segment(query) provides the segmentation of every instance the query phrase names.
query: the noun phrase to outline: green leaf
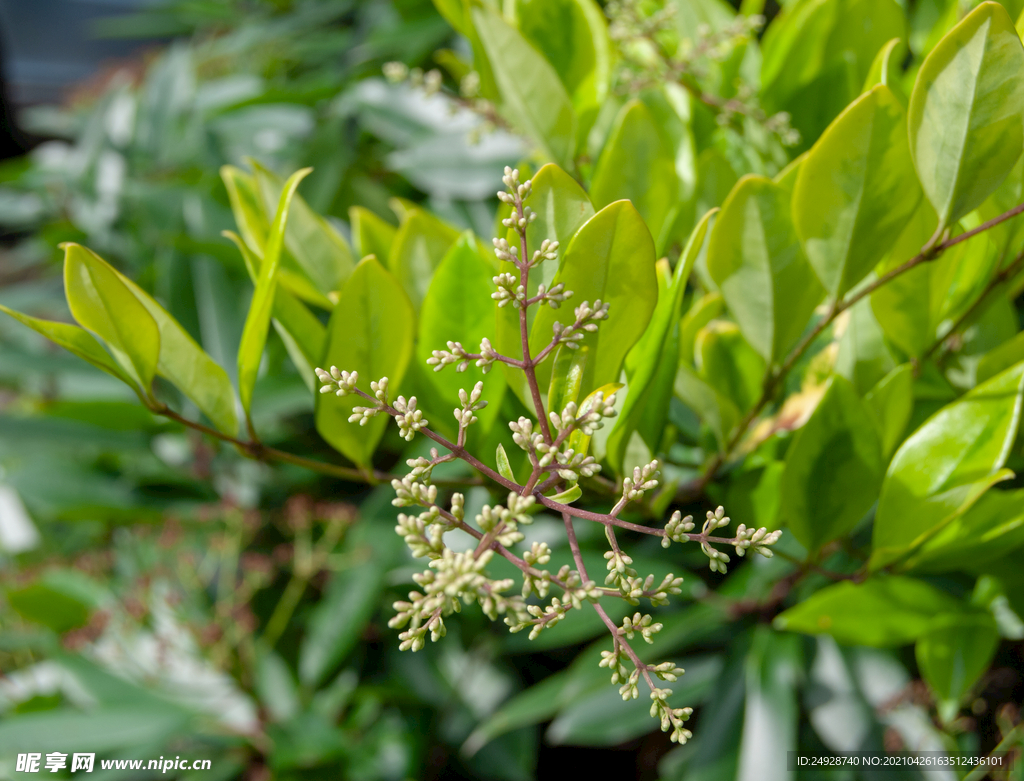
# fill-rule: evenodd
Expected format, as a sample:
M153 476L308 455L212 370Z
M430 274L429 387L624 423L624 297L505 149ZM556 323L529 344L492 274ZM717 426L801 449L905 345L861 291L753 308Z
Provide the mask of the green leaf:
M626 199L631 201L645 221L653 236L660 240L667 220L673 216L679 188L672 145L651 111L643 101L635 99L622 106L595 170L590 192L595 207L601 208L617 200Z
M551 497L552 500L563 504L570 504L582 496L582 490L578 484L574 484L566 490Z
M571 100L556 71L540 53L516 30L489 8L475 7L472 11L473 23L490 64L508 116L513 123L521 127L550 160L564 167L572 165L577 132L576 119Z
M20 313L0 304L0 310L30 328L44 336L73 354L131 386L137 388L134 382L103 348L101 344L89 333L80 327L67 323L39 319Z
M542 283L549 289L564 260L566 251L573 236L596 213L586 193L570 175L554 164L547 164L541 168L533 178L528 204L537 217L527 228L527 248L530 255L546 240L560 242L558 261L545 261L531 270L527 295L533 297ZM498 353L519 359L523 356L518 310L510 306L496 308L496 337L494 344ZM532 410L533 403L523 371L502 365L506 380L521 402ZM500 272L519 275L517 268L510 262L500 262ZM527 312L529 328L535 318L538 307L531 307ZM509 243L518 246L518 239L510 230Z
M297 171L289 178L281 192L276 212L267 241L253 296L243 330L238 353L238 373L239 393L246 416L250 414L253 391L269 328L277 281L277 275L290 208L299 183L311 172L311 167Z
M695 359L698 372L707 383L735 403L740 412L747 412L754 407L761 395L766 371L765 361L744 338L738 327L733 323L720 320L714 320L698 332L695 342Z
M552 371L547 400L547 410L560 413L568 403L577 402L583 378L589 351L587 347L572 350L563 344L556 349L552 361Z
M687 364L680 361L677 370L674 386L675 395L680 399L710 428L718 443L720 451L724 451L731 433L739 421L741 414L734 402L705 381Z
M466 231L452 247L438 266L422 304L416 353L421 365L425 365L433 351L446 348L447 342L460 342L468 352L478 353L482 339L492 336L494 325L494 304L491 298L493 267L483 255L472 233ZM446 406L444 410L450 416L450 410L460 406L459 389L471 390L479 380L484 384L483 398L488 400L488 406L478 412L480 431L488 432L498 414L505 387L502 371L485 372L472 361L465 371L458 371L454 365L428 372L429 380L437 389Z
M581 393L587 393L601 385L618 380L624 358L646 328L657 302L657 287L654 245L650 233L636 209L627 201L619 201L604 208L581 227L568 245L554 283L564 283L566 289L573 291L572 305L600 300L610 304L609 316L594 333L589 334L580 343L590 349ZM532 354L538 354L553 338L552 325L557 320L567 325L574 317L569 306L557 311L545 306L536 314L531 330L530 345ZM550 382L551 362L546 362L537 367L537 377L542 387Z
M870 416L852 384L843 377L834 376L820 402L806 424L797 431L787 451L781 486L781 518L804 547L813 552L825 544L850 532L875 502L884 472L879 436Z
M889 88L894 96L905 109L909 100L902 87L902 78L901 63L905 61L907 52L906 46L900 38L893 38L880 48L872 63L862 89L863 92L867 92L877 85L883 85Z
M747 340L770 364L779 360L800 337L824 292L799 244L790 216L790 198L785 189L763 177L745 176L737 184L725 202L712 230L707 259L708 269Z
M957 602L949 595L922 581L904 576L875 575L862 583L844 581L826 587L776 617L773 625L778 629L809 634L827 633L843 644L860 646L893 647L905 645L916 640L929 630L938 615L957 611Z
M317 383L314 370L322 358L326 329L316 316L297 298L281 285L275 288L272 314L274 326L285 345L291 359L309 390L315 394ZM234 242L242 255L251 280L256 283L262 261L237 234L226 231L222 234Z
M361 261L346 285L330 318L323 366L358 372L360 385L366 392L370 383L387 375L392 392L399 387L412 353L415 316L412 306L397 280L371 255ZM365 399L354 394L341 398L317 393L316 428L324 439L353 462L363 467L369 467L372 456L388 422L388 416L381 412L364 426L347 422L354 406L369 406Z
M712 291L695 300L681 322L680 327L680 360L688 364L694 364L694 347L698 332L714 319L722 315L725 309L725 304L721 294L716 291Z
M883 331L876 318L868 300L861 300L854 304L845 317L845 327L839 340L839 348L836 356L835 371L852 382L861 396L872 388L896 366L896 362L885 340Z
M611 43L608 36L607 23L601 9L594 0L516 0L514 10L520 33L552 64L571 100L579 121L578 136L582 141L608 96L611 76Z
M24 619L46 626L58 633L63 633L86 624L95 606L75 590L66 588L64 584L52 582L46 577L21 588L7 590L6 599L10 607Z
M515 483L515 476L510 464L505 450L502 444L498 443L496 453L496 464L499 474L506 479Z
M921 197L907 143L906 117L903 108L886 86L878 85L852 103L828 128L810 151L799 172L793 192L793 221L810 263L828 292L838 299L860 282L895 243Z
M328 301L328 308L351 274L355 264L348 242L321 216L315 213L299 194L293 194L283 235L284 250L281 259L282 265L307 279L317 293ZM283 197L290 185L291 179L287 182L255 161L252 161L256 182L263 197L265 213L269 215L276 205L275 219L280 210ZM274 227L272 224L267 239L268 245L274 241ZM263 255L269 256L270 249L267 245Z
M128 703L106 706L82 712L63 709L31 713L5 719L0 725L0 751L10 755L28 746L36 745L42 735L46 737L45 751L80 752L106 752L116 749L133 749L143 746L158 745L172 735L182 735L188 724L190 714L167 703L155 705L147 703L143 705Z
M219 430L231 436L237 434L238 424L234 392L227 374L156 301L131 280L117 272L94 253L79 245L67 244L66 258L73 255L78 269L85 263L114 290L124 289L135 298L131 301L118 295L118 301L127 306L118 317L122 319L129 316L138 318L140 331L148 333L148 323L152 322L157 329L157 358L156 373L173 384L200 409Z
M272 721L281 722L294 717L300 710L299 693L291 672L283 658L273 650L258 646L256 655L255 688L261 704L268 712Z
M267 234L269 230L269 220L264 212L262 200L255 177L233 166L227 165L221 167L220 174L226 188L238 231L251 251L263 255Z
M1008 341L984 354L977 365L976 374L976 381L980 383L985 381L999 373L1024 360L1024 330Z
M94 253L78 244L68 243L63 246L65 252L64 271L65 291L71 313L80 324L103 339L122 367L132 378L145 396L150 396L152 381L156 371L161 349L160 332L156 322L132 293L118 273Z
M944 721L950 721L958 713L960 704L988 668L1000 643L998 628L991 614L977 612L947 618L918 639L915 648L917 663L922 676L939 700L939 711Z
M404 215L392 245L387 267L403 287L413 304L418 310L428 290L435 270L460 235L457 230L420 208L411 208Z
M758 781L785 778L790 774L782 770L786 761L787 752L796 750L800 715L798 700L798 688L805 664L800 638L778 633L763 625L755 631L751 648L745 661L746 680L743 725L736 781Z
M311 612L305 638L300 647L298 668L300 681L309 688L318 688L340 662L349 655L358 642L378 605L385 582L386 569L375 559L333 575L323 595Z
M904 432L913 412L913 370L911 364L905 363L895 368L879 381L864 397L866 407L873 417L880 435L883 459L887 460L901 441Z
M927 541L903 563L904 568L922 572L973 571L989 562L1004 556L1024 544L1024 490L1008 491L992 490L983 495L972 507L952 521Z
M921 66L910 99L908 114L910 147L922 186L938 215L940 229L951 225L981 204L1005 178L1024 149L1024 125L1021 118L1024 105L1024 48L1005 9L996 2L984 2L971 12L938 43Z
M932 416L904 442L895 455L885 477L875 519L871 568L876 569L897 560L921 544L969 507L993 484L1013 474L1002 469L1017 432L1024 389L1024 363L1020 363L979 386Z
M663 421L667 415L679 357L678 336L673 337L673 331L678 332L683 297L697 256L706 238L710 221L715 209L705 215L694 229L678 261L669 286L658 298L658 302L646 331L633 349L633 354L637 356L637 364L630 378L625 402L617 417L606 446L607 455L610 463L616 471L621 471L626 448L633 433L639 427L646 410L650 411L654 418ZM654 429L661 430L663 425L654 425Z
M390 263L390 252L397 234L397 229L368 209L360 206L353 206L348 209L354 246L357 254L361 258L371 254L375 255L381 263L388 267Z

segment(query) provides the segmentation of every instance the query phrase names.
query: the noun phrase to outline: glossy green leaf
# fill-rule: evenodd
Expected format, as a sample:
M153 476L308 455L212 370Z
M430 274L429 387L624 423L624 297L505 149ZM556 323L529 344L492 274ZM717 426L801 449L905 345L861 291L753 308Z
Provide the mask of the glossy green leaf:
M562 344L555 350L552 362L552 371L547 400L547 407L549 411L561 412L567 404L578 401L589 351L586 346L573 351Z
M274 326L285 345L293 363L311 392L316 392L317 382L314 371L322 358L326 329L317 317L297 298L282 285L275 288L272 313ZM242 255L251 280L256 283L262 261L237 234L225 230L224 235L235 243Z
M384 220L368 209L360 206L353 206L348 210L355 252L359 258L372 254L387 268L390 264L390 253L397 234L397 228Z
M29 316L0 305L0 310L30 328L77 356L133 387L137 387L134 382L103 348L101 344L88 332L73 324L44 320Z
M429 287L435 270L460 235L457 230L420 208L411 208L404 215L392 245L387 267L404 288L409 298L418 310Z
M620 199L629 199L637 209L656 239L661 237L666 222L673 214L679 187L675 166L675 157L672 147L661 126L645 103L634 98L621 109L594 172L590 193L596 207L601 208Z
M5 595L7 604L24 619L46 626L59 633L63 633L86 624L95 606L74 591L63 587L58 583L51 583L45 578L19 588L8 590Z
M575 149L576 135L576 118L570 97L553 67L520 33L489 8L477 7L472 10L473 23L493 71L494 77L510 120L525 131L528 137L539 146L550 160L564 167L571 166Z
M575 294L569 305L556 310L545 307L538 312L532 325L530 341L531 352L535 355L553 339L553 322L570 323L573 317L572 308L587 300L592 304L599 300L610 304L609 314L595 333L588 334L582 342L590 351L581 393L586 393L603 384L616 381L627 353L646 329L657 302L657 287L654 245L650 233L636 209L628 201L619 201L604 208L581 227L569 244L554 283L562 283ZM538 381L544 386L550 381L551 363L546 362L537 367Z
M460 342L468 352L478 353L482 339L493 335L494 319L494 304L491 298L493 269L489 261L483 257L473 235L467 231L452 247L438 266L422 304L416 353L417 359L424 366L434 350L444 350L449 342ZM438 371L429 371L428 376L446 405L444 412L460 406L459 389L471 391L478 380L484 383L484 396L489 405L477 413L482 431L489 430L499 412L501 398L506 387L502 371L491 371L486 374L472 362L465 371L457 371L453 364Z
M895 455L885 477L875 519L871 567L877 568L893 562L918 546L968 508L994 483L1011 475L1007 470L1002 470L1017 432L1024 389L1024 362L977 387L930 418L904 442Z
M527 229L527 249L530 256L546 240L560 242L559 255L557 261L546 261L531 269L527 296L535 296L541 283L549 288L563 262L569 244L576 232L596 213L584 189L566 172L554 164L547 164L540 169L532 179L532 190L527 203L537 216ZM519 311L510 306L496 308L496 331L495 348L501 353L518 359L522 357ZM519 399L532 411L533 403L522 371L502 365L507 381ZM518 271L512 263L502 261L499 272L518 275ZM531 307L527 313L529 328L535 318L538 307ZM510 244L518 246L519 242L513 231L508 233ZM577 300L573 299L568 304L575 304Z
M319 294L329 299L339 292L353 271L355 262L349 244L326 219L314 212L300 195L293 193L283 238L284 253L281 260L287 267L294 262L294 270L308 279ZM290 185L291 177L287 182L254 161L255 178L263 198L265 213L269 214L276 207L274 223L284 196ZM269 244L274 241L274 226L272 223L267 239L268 245L263 253L269 256L270 250Z
M905 111L887 87L878 85L856 100L832 123L810 151L799 172L793 192L793 221L810 263L827 290L835 297L840 297L863 279L896 242L921 197L907 143Z
M412 354L415 314L407 296L398 282L374 257L370 256L361 261L346 285L329 321L323 366L358 372L360 388L369 393L369 383L387 376L392 395L399 386ZM389 417L380 413L364 426L347 422L354 406L367 406L365 399L353 394L340 398L333 395L317 394L316 429L325 440L356 464L367 468L388 422Z
M908 115L910 147L923 189L939 216L940 227L947 227L982 203L1004 179L1024 149L1024 48L1005 9L996 2L984 2L969 14L940 41L921 65L910 100Z
M903 563L904 568L922 572L944 572L957 570L976 571L977 567L1004 556L1024 544L1024 490L1005 491L993 490L983 495L975 504L928 540Z
M515 482L515 476L510 464L505 450L502 444L499 443L496 451L496 464L497 470L501 476L510 481Z
M978 612L948 618L919 638L915 646L915 653L920 673L940 702L939 709L945 720L950 720L958 713L960 703L988 668L1000 643L999 631L991 614Z
M906 46L900 38L893 38L880 48L873 61L863 87L863 92L867 92L877 85L883 85L889 88L894 96L905 109L908 102L908 98L903 89L901 82L901 64L906 58Z
M582 490L578 484L574 484L567 489L551 497L553 501L565 504L570 504L578 499L582 496Z
M762 392L766 368L765 361L744 338L738 327L733 323L715 319L698 333L695 342L695 360L698 373L706 382L735 403L740 412L747 412L755 406Z
M281 192L276 212L266 243L262 262L260 266L253 296L243 330L238 355L238 374L239 392L243 408L247 417L251 409L252 395L269 328L277 282L277 274L292 202L299 184L313 169L307 168L298 171L289 178Z
M810 551L815 551L825 544L850 532L875 502L884 472L880 439L869 413L851 383L841 376L834 376L821 400L806 424L797 431L787 452L781 486L780 515L797 539Z
M144 395L149 396L161 351L160 332L156 322L124 282L123 277L94 253L78 244L69 243L62 246L65 250L64 273L65 290L70 311L79 324L101 337L122 367L137 384Z
M708 269L748 342L770 363L780 360L800 337L824 292L799 244L790 216L789 194L781 187L762 177L746 176L737 184L723 206L712 230L707 259Z
M187 727L191 714L166 702L160 704L127 702L108 705L86 711L80 711L64 708L21 715L17 718L7 718L0 725L0 750L7 754L17 753L19 749L36 744L40 735L48 736L45 751L80 752L106 752L116 749L137 749L141 746L159 745L173 735L181 735Z
M667 415L679 357L678 332L683 297L698 253L706 238L713 211L707 213L694 229L678 261L668 286L659 294L657 305L646 330L632 351L638 360L629 381L625 402L616 419L606 445L607 457L614 470L621 471L626 448L633 433L640 425L645 412L650 412L656 422L652 427L657 431L663 430L663 423Z
M953 597L922 581L904 576L876 575L861 583L843 581L824 588L776 617L774 625L778 629L809 634L828 633L841 644L862 646L897 647L915 641L929 630L938 616L957 611L957 604Z
M804 152L784 167L772 180L772 181L791 193L793 192L802 166L808 156L809 152Z
M874 418L880 437L883 458L887 460L901 441L905 430L913 411L913 368L908 362L895 368L878 382L864 397L865 406Z

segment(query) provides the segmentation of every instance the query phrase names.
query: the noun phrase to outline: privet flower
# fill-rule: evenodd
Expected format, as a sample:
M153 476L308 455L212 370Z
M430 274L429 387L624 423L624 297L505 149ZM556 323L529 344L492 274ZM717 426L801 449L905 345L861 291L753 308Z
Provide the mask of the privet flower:
M474 602L492 621L502 616L511 633L527 630L531 639L567 618L571 612L602 599L618 598L635 607L644 599L654 608L682 593L683 579L670 573L656 583L654 575L640 576L631 557L619 548L614 532L619 511L658 486L659 460L637 467L623 481L621 496L609 514L601 517L609 544L603 588L581 575L582 565L562 564L554 574L542 567L550 563L553 554L547 542L534 541L519 557L509 550L524 539L520 530L552 495L599 472L600 466L574 433L590 437L615 413L615 394L596 393L581 404L572 399L560 410L538 410L544 417L537 421L525 416L508 423L514 443L527 454L532 472L527 483L508 491L503 504L485 504L469 523L466 518L464 494L454 492L447 500L431 481L434 467L461 457L486 473L488 469L466 451L466 430L485 406L483 381L459 392L459 406L452 410L458 424L458 443L451 443L430 430L415 397L399 396L390 404L388 377L371 382L369 394L358 388L357 372L316 369L321 393L357 394L368 404L354 408L349 422L364 424L381 411L396 418L401 435L408 440L421 430L448 450L408 459L409 474L392 480L395 507L422 507L421 513L400 513L395 528L414 557L428 560L427 568L412 577L417 589L393 605L396 613L388 625L399 630L400 649L416 651L446 635L445 618ZM684 743L691 735L683 725L692 711L669 706L670 691L653 686L652 679L673 682L684 672L670 661L651 665L640 660L629 643L637 637L648 644L663 627L650 615L636 610L612 630L612 651L603 651L600 665L607 668L623 699L637 699L642 679L651 687L652 713L675 742ZM700 533L694 533L694 519L675 511L659 533L662 543L698 541L713 570L724 572L730 558L713 544L729 544L743 557L748 549L769 557L781 533L739 526L733 539L712 538L712 532L731 523L721 507L709 513ZM537 296L527 298L529 270L538 263L557 258L558 242L545 241L526 264L519 259L519 249L504 239L494 239L497 258L516 265L523 277L504 272L493 277L497 291L491 296L502 306L560 305L573 294L561 284L538 288ZM526 353L520 360L500 355L484 337L478 354L468 352L459 341L447 341L447 349L434 350L426 363L438 371L451 363L464 372L472 361L486 374L498 360L528 373L540 361ZM554 325L555 341L539 357L546 360L558 343L574 348L608 316L609 306L600 300L575 307L575 320L570 326ZM514 210L504 223L518 235L527 258L526 229L535 215L522 202L531 193L531 181L520 182L519 172L506 167L503 179L509 190L498 196ZM487 567L496 554L505 557L522 572L522 586L516 594L512 578L491 579ZM445 545L444 535L457 527L478 539L474 548L457 553ZM438 77L389 65L393 78L409 78L429 90Z

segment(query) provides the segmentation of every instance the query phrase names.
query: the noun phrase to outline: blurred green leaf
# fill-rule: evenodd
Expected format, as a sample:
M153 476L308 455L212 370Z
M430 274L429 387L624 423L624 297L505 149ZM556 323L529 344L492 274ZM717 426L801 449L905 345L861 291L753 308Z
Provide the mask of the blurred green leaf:
M514 124L521 125L531 139L540 145L545 155L558 165L567 168L572 164L576 141L577 121L571 100L556 71L539 52L498 14L486 7L476 7L471 10L474 27L485 50L503 101Z
M939 700L939 711L944 721L951 721L958 711L960 703L988 668L998 647L1000 639L995 620L988 612L962 615L947 619L932 628L916 641L915 654L922 676Z
M765 361L743 336L736 324L722 320L713 320L696 334L694 349L694 357L699 374L707 383L733 402L740 412L746 413L755 406L762 393L766 371Z
M359 258L372 254L387 268L390 264L390 252L395 240L397 229L368 209L360 206L354 206L349 208L349 216L352 232L354 247Z
M874 418L881 438L881 450L883 459L887 460L901 441L905 430L913 411L913 369L909 363L898 366L881 379L864 397L865 406Z
M458 231L422 209L412 208L407 211L403 217L391 248L387 267L404 288L414 306L418 310L429 288L434 272L452 246L459 237Z
M300 705L297 687L285 660L272 649L257 648L255 679L255 687L261 703L274 721L284 721L297 715Z
M777 616L773 625L778 629L809 634L830 633L840 644L882 647L897 647L915 641L930 629L939 615L957 612L957 602L953 597L922 581L904 576L876 575L861 583L844 581L826 587Z

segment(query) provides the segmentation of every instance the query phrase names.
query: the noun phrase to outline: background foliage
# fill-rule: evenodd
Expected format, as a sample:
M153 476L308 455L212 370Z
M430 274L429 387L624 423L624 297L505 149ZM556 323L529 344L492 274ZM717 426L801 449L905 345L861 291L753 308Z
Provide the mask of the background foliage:
M0 540L4 605L0 629L0 774L12 775L19 750L87 750L118 757L210 756L217 777L524 778L553 776L560 761L658 779L781 779L787 750L936 749L972 755L1019 742L1024 601L1020 419L1024 222L969 233L1023 202L1024 74L1016 4L873 0L790 0L779 8L701 0L596 4L585 0L320 2L179 3L128 20L134 29L181 35L147 62L30 119L52 139L3 169L0 216L6 226L0 304L39 318L84 324L112 349L88 355L152 396L148 410L129 388L6 317L0 325ZM404 655L387 623L417 567L396 535L390 488L366 486L427 451L376 420L363 430L346 423L345 400L313 396L313 366L335 364L417 395L432 424L450 438L458 389L482 380L491 403L469 441L487 460L501 442L516 473L526 466L503 423L529 411L528 390L510 373L429 373L424 360L451 338L518 356L518 325L488 299L501 266L483 243L506 234L496 192L505 163L534 172L532 244L557 236L562 252L534 281L611 302L609 318L589 341L578 396L625 379L618 418L591 443L609 481L658 456L663 486L627 517L644 523L724 505L736 522L785 530L777 556L708 573L699 548L628 537L634 567L642 573L685 575L682 598L655 613L663 628L649 658L686 667L671 704L694 706L693 741L676 748L652 728L645 699L623 702L596 663L609 642L599 618L583 609L531 642L469 609L450 622L447 641ZM466 483L467 515L491 499L468 469L438 467L436 479ZM560 521L541 514L527 532L569 562ZM587 567L600 572L607 541L596 525L578 525ZM272 227L287 176L307 165L284 232ZM562 310L541 309L530 325L532 351L545 345ZM90 278L98 289L147 292L98 307L73 280ZM559 398L570 360L556 355L540 379ZM201 420L242 444L236 447L182 424ZM716 207L691 259L683 251L692 230ZM608 510L608 483L594 482L589 508ZM134 313L122 329L106 310Z

